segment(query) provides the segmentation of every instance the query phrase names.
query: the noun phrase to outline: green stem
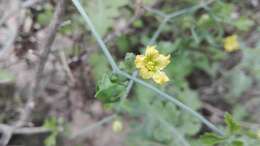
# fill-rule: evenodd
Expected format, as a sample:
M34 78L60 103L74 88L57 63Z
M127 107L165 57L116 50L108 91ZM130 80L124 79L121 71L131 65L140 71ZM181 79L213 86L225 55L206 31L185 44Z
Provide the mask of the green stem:
M95 37L103 52L107 58L114 72L115 72L119 69L113 58L111 54L108 50L108 49L98 33L97 32L93 24L88 15L87 15L79 1L80 0L72 0L73 3L83 18L86 24L88 24L89 27L94 36ZM87 29L87 26L86 27Z

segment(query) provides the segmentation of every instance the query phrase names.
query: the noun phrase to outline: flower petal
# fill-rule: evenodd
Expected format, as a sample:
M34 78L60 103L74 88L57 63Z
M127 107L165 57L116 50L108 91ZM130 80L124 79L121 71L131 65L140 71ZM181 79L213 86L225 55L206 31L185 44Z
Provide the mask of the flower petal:
M151 57L152 58L158 56L159 54L158 50L156 50L156 46L148 46L146 47L145 56L147 57Z
M165 68L170 62L170 55L164 56L166 55L160 55L156 58L156 62L158 62L158 68L161 70Z
M140 76L145 79L147 79L152 78L152 77L154 73L154 72L149 71L149 70L144 67L140 68Z
M135 59L135 63L137 69L138 68L144 67L144 58L146 58L142 55L137 55Z
M166 76L165 72L159 71L152 76L154 77L152 77L155 82L161 85L169 81L169 79L167 75Z

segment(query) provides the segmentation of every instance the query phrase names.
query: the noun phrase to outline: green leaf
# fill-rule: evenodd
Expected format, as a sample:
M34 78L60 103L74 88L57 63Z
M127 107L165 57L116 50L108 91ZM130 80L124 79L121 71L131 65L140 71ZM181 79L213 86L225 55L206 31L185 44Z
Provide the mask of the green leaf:
M3 82L9 82L15 80L15 79L14 75L9 72L5 70L0 69L0 83Z
M132 53L127 53L124 59L124 60L125 61L120 63L120 68L122 68L122 69L127 71L129 73L133 72L135 69L135 61L134 63L135 59L135 55Z
M216 3L212 9L213 14L212 12L212 14L216 15L219 19L225 22L230 22L231 20L230 21L230 16L234 8L234 5L229 3L230 4L226 3L224 3L218 2L220 3Z
M125 35L118 37L117 41L116 39L116 44L119 49L120 52L123 53L127 52L129 45L130 42L129 41L128 37Z
M201 125L201 122L195 117L194 117L187 113L182 113L181 116L177 117L179 118L179 121L177 125L179 125L179 130L183 133L184 133L188 135L194 135L198 133L200 131L202 123Z
M57 133L54 133L52 134L45 139L44 142L45 146L56 146L56 143Z
M236 140L232 142L231 146L244 146L244 142L239 140Z
M95 97L101 101L107 103L114 102L118 101L120 97L125 89L125 86L121 84L116 82L112 82L109 76L110 75L105 74L102 79L103 80L99 81L97 88L97 93L96 91Z
M46 120L45 121L43 127L44 127L51 130L51 133L50 134L44 141L45 146L56 146L56 139L59 133L58 122L56 118L54 117L52 117Z
M235 73L230 76L229 75L230 84L230 88L229 88L231 96L236 97L240 96L241 94L251 87L252 82L253 82L251 78L246 74L242 71L238 70L236 70L233 72Z
M86 9L94 25L98 32L101 36L105 35L109 28L111 28L113 25L114 18L115 18L121 15L120 14L119 8L120 8L128 4L130 2L127 0L93 0L89 1L84 1L86 5Z
M136 28L142 28L144 25L142 20L140 19L138 19L133 22L133 26Z
M215 146L213 145L221 143L226 139L224 138L219 136L213 133L208 133L204 134L203 137L202 135L200 140L203 141L201 142L207 146Z
M232 134L240 130L241 129L240 125L236 122L234 120L232 116L228 113L226 113L225 116L225 122L227 125L228 129L230 133L231 134Z
M45 9L42 14L41 12L37 17L37 21L39 24L44 26L50 23L51 20L53 15L53 9L51 5L47 5L46 4Z
M98 80L102 78L104 74L104 73L109 72L109 65L105 57L105 56L102 55L98 53L95 53L91 55L89 59L88 57L88 62L89 62L92 68L92 70L91 71L95 79Z
M235 28L236 26L239 30L243 31L247 31L255 24L254 21L242 16L243 17L241 17L237 20L234 22Z
M166 143L170 142L172 138L172 134L170 129L165 127L165 126L162 125L162 123L158 123L157 128L156 126L153 132L153 136L155 140L161 142Z

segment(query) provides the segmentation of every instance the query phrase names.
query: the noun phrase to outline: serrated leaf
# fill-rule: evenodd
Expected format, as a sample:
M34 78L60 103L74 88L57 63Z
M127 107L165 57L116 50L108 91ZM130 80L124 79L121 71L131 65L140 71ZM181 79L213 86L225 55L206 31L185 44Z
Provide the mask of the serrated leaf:
M244 142L239 140L236 140L232 142L231 146L244 146Z
M249 88L250 88L250 87L252 83L252 79L242 71L237 71L230 77L229 78L229 79L231 82L229 90L230 90L230 94L235 97L238 97L239 96Z
M239 19L234 22L235 27L236 27L240 30L244 31L248 31L254 24L254 21L251 20L245 17L240 17Z
M169 129L165 127L160 123L159 124L159 125L155 128L153 132L153 136L156 141L167 143L171 141L172 137L172 133L171 133L170 129Z
M224 138L213 133L208 133L204 134L203 137L202 135L200 140L203 141L201 142L207 146L215 146L213 145L218 144L224 141Z
M100 35L103 36L108 30L108 29L112 27L113 25L114 18L118 17L120 15L119 8L128 4L129 1L127 0L93 0L89 1L85 1L86 5L86 9L95 27Z
M189 135L196 135L194 134L198 133L201 128L201 122L195 117L194 117L187 113L181 113L183 114L179 116L179 120L178 125L180 125L180 127L178 128L181 132L186 134Z

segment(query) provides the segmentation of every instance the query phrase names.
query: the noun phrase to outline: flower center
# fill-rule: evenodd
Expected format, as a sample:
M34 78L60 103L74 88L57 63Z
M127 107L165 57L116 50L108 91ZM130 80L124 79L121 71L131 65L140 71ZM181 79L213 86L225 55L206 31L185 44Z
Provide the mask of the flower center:
M156 69L156 63L153 61L148 61L145 66L149 71L155 71Z

